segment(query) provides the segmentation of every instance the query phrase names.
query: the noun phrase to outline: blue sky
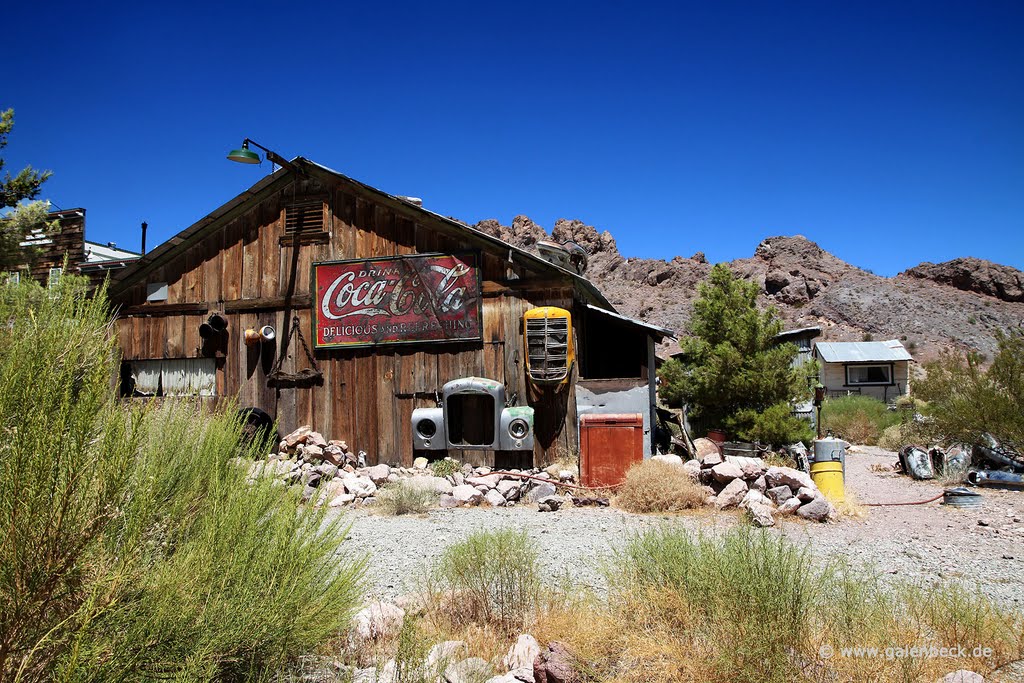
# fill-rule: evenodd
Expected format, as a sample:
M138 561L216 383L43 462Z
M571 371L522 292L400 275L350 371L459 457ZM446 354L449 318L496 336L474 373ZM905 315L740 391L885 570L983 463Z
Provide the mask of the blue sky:
M0 88L0 107L16 109L16 125L4 154L11 171L29 164L55 172L43 194L60 207L87 207L87 238L137 249L139 221L150 222L150 246L166 239L257 181L270 167L240 166L223 158L247 136L287 157L302 155L392 193L421 196L430 209L468 221L526 214L548 229L558 217L577 218L613 233L624 255L664 258L704 251L712 262L748 256L766 235L803 234L847 261L889 276L917 263L970 255L1024 268L1024 2L823 2L818 0L595 5L555 3L9 3L0 33L6 75Z

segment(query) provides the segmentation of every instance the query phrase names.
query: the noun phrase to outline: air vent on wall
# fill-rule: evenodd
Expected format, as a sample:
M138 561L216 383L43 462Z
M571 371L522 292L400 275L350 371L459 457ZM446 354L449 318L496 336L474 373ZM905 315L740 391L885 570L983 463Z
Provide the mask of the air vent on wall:
M320 200L298 202L285 206L284 236L281 243L289 242L297 237L303 243L326 241L328 234L325 229L324 210L324 202Z

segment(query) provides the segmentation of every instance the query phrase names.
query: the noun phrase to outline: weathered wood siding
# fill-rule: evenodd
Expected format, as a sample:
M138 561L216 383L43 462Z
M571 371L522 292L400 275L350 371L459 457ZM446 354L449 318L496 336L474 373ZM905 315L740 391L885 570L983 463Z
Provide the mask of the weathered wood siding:
M329 438L346 439L352 448L367 451L372 461L411 463L413 456L410 418L413 408L432 406L444 382L471 374L501 381L537 409L538 435L533 459L540 464L576 449L574 392L531 389L526 383L521 328L522 313L534 306L552 305L574 309L571 280L543 280L517 266L513 269L500 254L481 253L483 342L316 351L317 362L324 375L324 387L285 389L268 388L267 377L293 316L299 317L302 333L311 346L311 263L321 261L468 250L469 245L436 230L425 213L421 222L392 207L382 205L347 183L308 178L293 182L145 275L142 281L115 297L122 310L116 326L125 359L190 358L202 356L199 326L211 311L222 311L229 323L227 349L218 365L217 386L219 396L237 397L239 405L259 407L278 418L282 433L308 423ZM318 243L298 244L284 236L285 207L294 202L318 197L323 199L328 237ZM244 330L273 324L279 334L276 349L247 348L243 340ZM309 365L300 343L294 338L285 352L282 369L292 373ZM146 303L146 282L168 282L167 302ZM472 462L491 462L494 454L461 451L451 455Z

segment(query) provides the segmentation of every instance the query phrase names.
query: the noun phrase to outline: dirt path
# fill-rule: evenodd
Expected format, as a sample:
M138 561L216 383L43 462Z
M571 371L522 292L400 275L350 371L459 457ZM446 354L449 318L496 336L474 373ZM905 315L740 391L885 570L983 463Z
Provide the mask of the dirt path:
M983 490L984 499L982 509L968 510L946 507L937 502L915 506L865 508L863 517L845 517L839 524L819 525L792 519L780 522L778 533L808 544L821 558L840 554L855 563L865 562L899 578L934 583L952 581L983 590L1004 605L1024 608L1024 492ZM566 577L575 582L595 586L600 584L599 563L632 534L665 522L711 533L744 523L737 514L706 511L680 515L634 515L614 509L567 508L555 513L542 513L529 506L510 508L437 509L423 516L385 517L362 511L353 512L346 551L370 553L368 577L372 594L388 599L414 589L444 548L475 530L509 527L524 529L536 543L544 569L551 579ZM942 492L942 486L931 482L919 482L893 472L872 471L872 465L890 467L896 460L896 454L872 448L853 448L847 459L847 491L859 502L907 502L927 499Z

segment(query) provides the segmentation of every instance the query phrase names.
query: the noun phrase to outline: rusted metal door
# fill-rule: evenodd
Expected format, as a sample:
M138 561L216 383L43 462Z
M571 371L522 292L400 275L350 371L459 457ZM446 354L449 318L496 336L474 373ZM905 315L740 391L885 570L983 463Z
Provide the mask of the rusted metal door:
M581 479L585 486L609 486L621 483L630 467L643 459L643 416L639 413L631 414L595 414L583 415L580 420L581 464Z

